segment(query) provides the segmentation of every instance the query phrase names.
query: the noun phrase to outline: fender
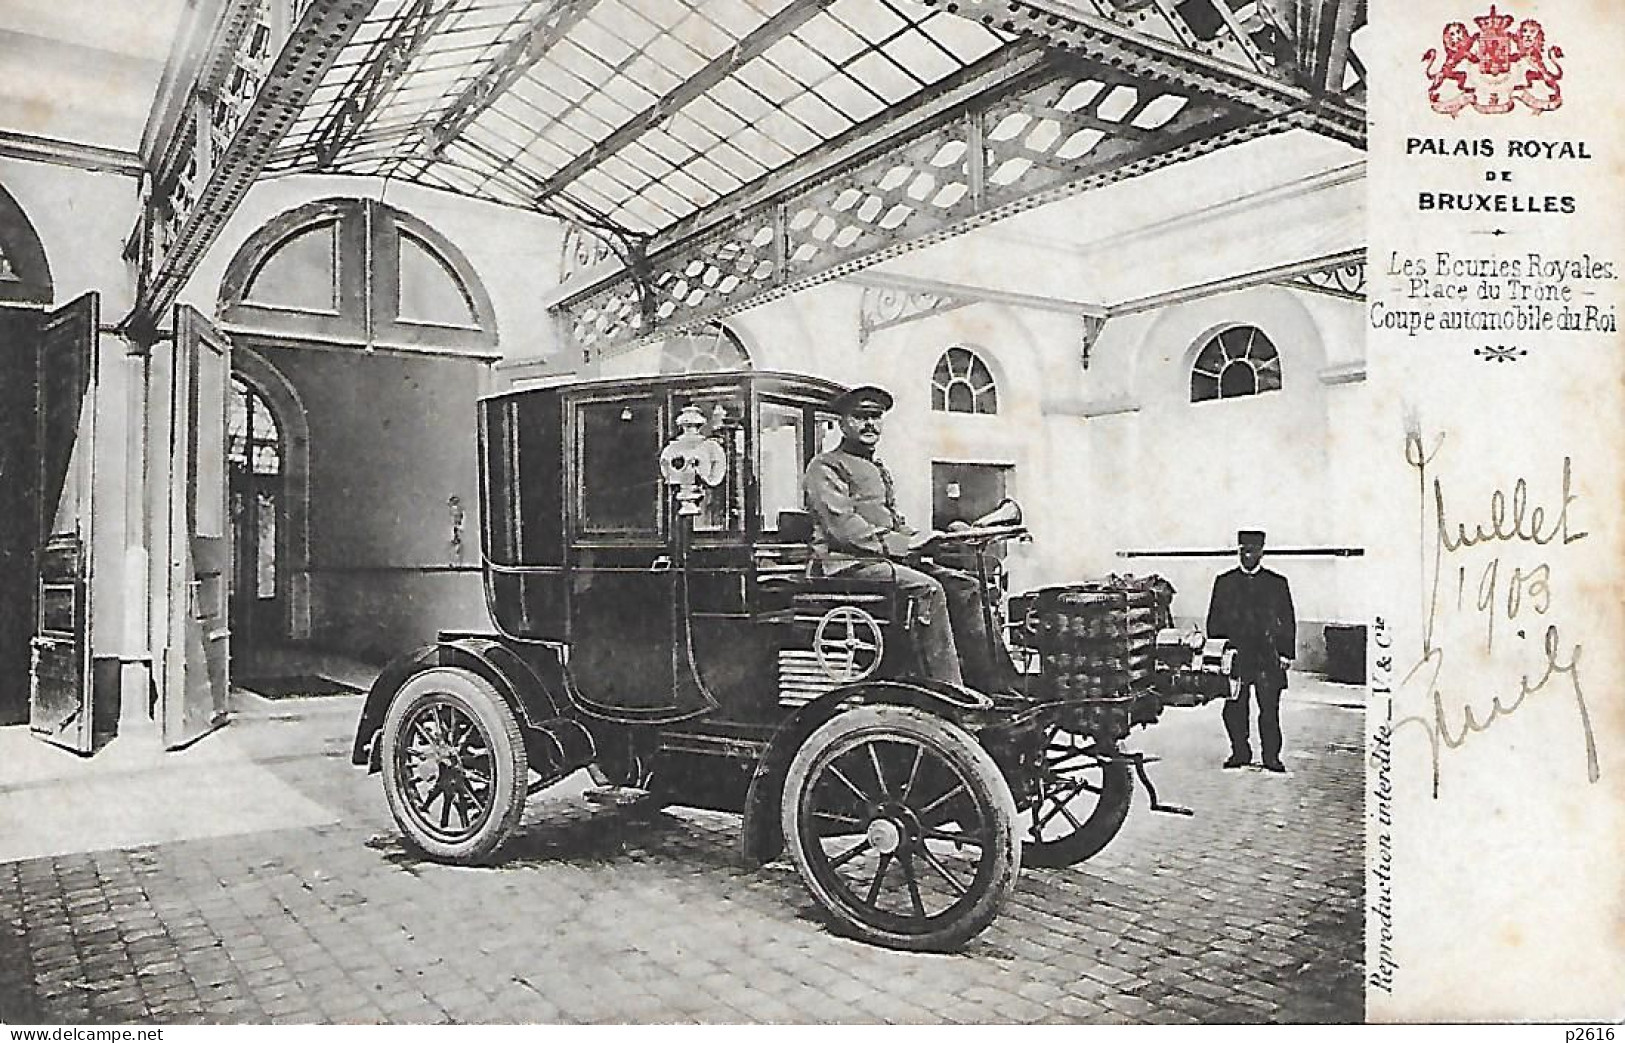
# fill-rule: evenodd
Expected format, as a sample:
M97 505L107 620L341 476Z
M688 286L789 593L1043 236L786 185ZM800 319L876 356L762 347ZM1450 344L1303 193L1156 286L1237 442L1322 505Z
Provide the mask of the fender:
M537 730L561 717L572 717L567 695L551 690L524 659L495 638L464 636L421 647L388 663L369 689L357 727L352 753L352 764L367 767L370 773L380 771L376 738L393 697L412 676L434 667L455 667L467 670L490 682L513 709L527 730Z
M784 780L794 755L817 728L849 706L878 703L914 707L963 724L965 716L994 709L994 700L979 692L946 682L925 679L865 681L834 690L805 705L775 731L765 755L758 761L746 796L741 833L741 855L746 865L754 868L774 859L782 852L783 842L779 811Z

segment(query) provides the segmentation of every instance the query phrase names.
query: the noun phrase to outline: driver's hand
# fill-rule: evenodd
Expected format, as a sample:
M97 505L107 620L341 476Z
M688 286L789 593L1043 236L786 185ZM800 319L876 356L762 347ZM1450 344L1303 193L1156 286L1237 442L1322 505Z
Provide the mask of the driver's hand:
M924 532L917 533L909 539L908 550L912 552L920 550L942 535L937 529Z

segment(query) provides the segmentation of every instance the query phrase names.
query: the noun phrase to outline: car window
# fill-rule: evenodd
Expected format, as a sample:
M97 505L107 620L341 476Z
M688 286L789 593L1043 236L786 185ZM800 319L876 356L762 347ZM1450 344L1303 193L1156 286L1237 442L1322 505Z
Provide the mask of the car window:
M743 533L744 491L747 476L744 455L745 438L742 400L738 392L722 393L674 396L669 438L677 436L676 416L684 406L693 405L707 418L707 425L703 433L721 444L725 451L726 469L722 482L717 487L708 487L701 502L701 513L694 518L693 531L697 533Z
M657 535L659 528L660 501L659 454L663 444L659 404L643 400L582 403L578 408L578 522L581 533L605 535Z
M779 512L804 510L802 487L804 431L804 410L798 406L766 401L761 404L760 439L760 525L763 532L777 531Z

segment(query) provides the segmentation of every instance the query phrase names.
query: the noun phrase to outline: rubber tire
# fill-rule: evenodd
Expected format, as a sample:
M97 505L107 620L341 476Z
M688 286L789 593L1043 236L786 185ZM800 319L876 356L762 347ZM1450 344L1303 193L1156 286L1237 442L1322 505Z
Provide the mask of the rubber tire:
M386 799L396 823L410 845L437 860L457 865L471 865L485 862L505 842L518 825L523 814L527 793L528 767L522 733L512 709L487 680L465 670L440 666L414 675L394 694L382 726L381 764ZM476 722L492 752L494 797L491 813L473 835L453 844L425 832L409 811L395 773L396 755L405 721L420 704L435 696L447 697Z
M1100 799L1080 828L1072 833L1049 841L1034 841L1026 828L1032 808L1023 809L1020 816L1022 830L1024 864L1044 868L1063 868L1091 858L1105 848L1121 829L1131 809L1133 794L1133 780L1130 765L1122 761L1109 761L1104 764Z
M1016 811L1009 787L991 756L967 732L943 718L907 706L868 705L840 713L816 729L798 749L787 771L781 802L781 826L791 859L815 899L845 933L872 944L909 951L941 952L955 950L990 925L1014 888L1021 862L1021 840L1016 825ZM925 935L891 931L863 920L823 887L810 868L799 826L801 795L822 754L836 743L854 736L895 734L927 743L964 771L973 788L975 800L996 837L994 847L995 869L983 893L955 920Z

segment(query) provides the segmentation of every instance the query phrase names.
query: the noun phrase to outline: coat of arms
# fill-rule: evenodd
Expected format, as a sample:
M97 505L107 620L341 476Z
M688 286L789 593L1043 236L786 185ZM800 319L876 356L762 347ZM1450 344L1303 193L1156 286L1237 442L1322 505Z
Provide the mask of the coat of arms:
M1493 4L1487 14L1474 18L1478 31L1472 33L1463 22L1450 22L1442 31L1443 54L1431 47L1422 57L1429 77L1428 97L1433 110L1453 117L1469 106L1481 113L1492 114L1510 112L1520 103L1537 113L1558 108L1562 102L1560 82L1564 71L1556 62L1564 56L1561 48L1546 45L1544 28L1538 20L1525 19L1514 28L1515 16L1499 13Z

